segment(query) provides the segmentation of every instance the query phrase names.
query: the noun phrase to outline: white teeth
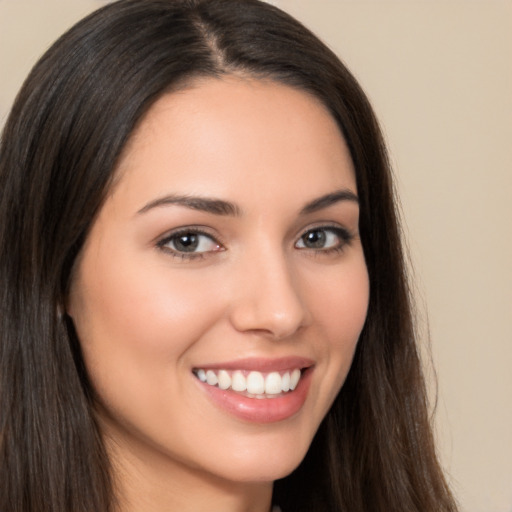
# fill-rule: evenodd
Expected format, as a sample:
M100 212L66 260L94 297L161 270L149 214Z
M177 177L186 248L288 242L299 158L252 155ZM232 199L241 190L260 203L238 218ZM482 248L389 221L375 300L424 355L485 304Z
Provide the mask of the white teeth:
M290 388L293 392L297 386L301 376L301 374L300 370L296 369L294 369L290 377Z
M208 370L206 373L206 381L208 384L213 386L217 384L218 383L218 379L216 374L212 370Z
M233 373L232 378L232 390L239 392L241 392L246 391L247 387L246 379L242 372L238 370Z
M224 390L229 388L232 384L232 380L229 374L224 370L220 370L218 376L218 384L219 388Z
M288 372L286 372L282 377L281 383L282 391L285 392L289 391L290 389L290 373Z
M247 392L255 395L259 394L263 394L265 390L265 383L263 375L259 372L253 371L248 374L247 380Z
M278 372L269 373L265 379L265 394L279 394L282 390L282 378Z
M276 371L266 374L256 371L252 371L247 374L240 370L230 372L226 370L209 370L199 369L194 372L199 380L212 386L217 386L223 390L231 389L239 393L247 392L248 395L257 398L265 398L265 396L274 396L291 391L295 390L302 375L300 369L296 369L282 373Z

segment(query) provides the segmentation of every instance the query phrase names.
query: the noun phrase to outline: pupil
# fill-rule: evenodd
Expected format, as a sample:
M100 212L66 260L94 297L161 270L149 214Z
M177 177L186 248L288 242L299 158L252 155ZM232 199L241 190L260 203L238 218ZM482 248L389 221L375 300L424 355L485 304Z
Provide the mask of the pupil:
M312 231L307 233L304 240L305 245L311 248L320 248L324 247L326 239L325 232L321 231Z
M176 239L174 243L177 250L184 252L193 252L198 246L198 235L191 233L187 234L181 235Z

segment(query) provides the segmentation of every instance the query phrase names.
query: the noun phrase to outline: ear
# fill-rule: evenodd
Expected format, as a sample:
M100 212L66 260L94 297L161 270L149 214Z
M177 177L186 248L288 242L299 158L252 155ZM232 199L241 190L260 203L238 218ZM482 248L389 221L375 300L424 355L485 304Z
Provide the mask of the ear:
M59 319L66 315L74 319L74 314L76 313L77 291L77 282L79 279L79 274L78 270L81 259L81 253L79 253L71 268L67 284L62 296L59 301L58 308L61 312Z
M75 300L73 300L73 293L71 287L63 301L63 302L58 304L58 309L59 319L66 315L73 319L75 307Z

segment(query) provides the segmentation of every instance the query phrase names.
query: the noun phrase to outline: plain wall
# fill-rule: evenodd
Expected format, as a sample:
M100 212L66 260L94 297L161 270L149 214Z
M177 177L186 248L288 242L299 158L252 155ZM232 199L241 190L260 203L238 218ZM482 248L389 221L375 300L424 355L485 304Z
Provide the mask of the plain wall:
M430 338L439 387L436 421L441 457L464 512L512 512L512 199L512 1L503 0L429 1L351 0L277 0L272 2L298 17L334 49L356 75L372 100L385 132L396 173L423 319L429 316ZM0 126L18 89L33 63L58 35L80 17L106 2L89 0L0 0ZM429 368L430 388L435 391L433 372Z

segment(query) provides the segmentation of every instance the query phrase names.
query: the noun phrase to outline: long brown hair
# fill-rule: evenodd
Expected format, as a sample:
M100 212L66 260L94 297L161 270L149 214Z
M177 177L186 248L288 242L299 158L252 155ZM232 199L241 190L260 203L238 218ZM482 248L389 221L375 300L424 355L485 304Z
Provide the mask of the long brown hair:
M371 286L368 315L348 378L318 432L304 461L291 475L275 483L275 500L287 512L341 511L360 512L445 512L457 510L437 461L430 427L425 389L417 349L389 165L379 127L367 99L352 75L331 51L298 22L276 8L257 0L123 0L104 7L80 22L54 44L33 69L20 92L5 127L0 148L0 474L0 507L11 512L112 511L114 500L109 464L92 409L90 387L71 320L62 311L72 267L108 190L120 154L138 122L160 95L186 85L193 78L237 73L276 81L312 93L327 106L347 141L354 162L361 209L360 230Z

